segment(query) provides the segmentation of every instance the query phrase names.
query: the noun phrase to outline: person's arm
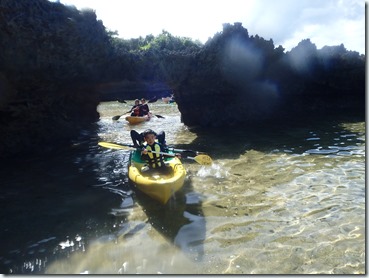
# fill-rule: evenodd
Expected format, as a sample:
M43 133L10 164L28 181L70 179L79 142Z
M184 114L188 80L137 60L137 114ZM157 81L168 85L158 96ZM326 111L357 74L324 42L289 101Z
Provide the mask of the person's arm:
M159 144L160 148L161 153L162 152L166 152L167 153L168 152L168 148L166 147L164 147L164 145L160 143L156 143Z
M168 147L164 147L161 143L156 143L160 145L160 149L162 153L163 152L168 153L168 149L169 151ZM179 158L180 160L181 158L181 154L179 153L175 153L175 156Z
M148 161L149 159L148 152L146 148L142 148L141 153L141 159L144 160Z

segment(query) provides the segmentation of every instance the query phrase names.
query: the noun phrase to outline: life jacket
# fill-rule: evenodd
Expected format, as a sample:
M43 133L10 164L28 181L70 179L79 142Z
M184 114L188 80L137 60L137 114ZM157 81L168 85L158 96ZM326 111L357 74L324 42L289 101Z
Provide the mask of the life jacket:
M140 107L140 111L143 115L147 115L149 112L149 108L147 104L142 105Z
M162 167L166 164L164 164L163 156L159 154L150 152L151 151L160 152L161 152L161 148L159 144L155 142L152 146L148 145L145 146L146 150L150 151L147 153L147 154L149 158L149 162L148 160L149 166L151 168L157 168Z
M132 114L136 116L139 116L140 112L140 111L139 107L138 107L134 108L134 109Z

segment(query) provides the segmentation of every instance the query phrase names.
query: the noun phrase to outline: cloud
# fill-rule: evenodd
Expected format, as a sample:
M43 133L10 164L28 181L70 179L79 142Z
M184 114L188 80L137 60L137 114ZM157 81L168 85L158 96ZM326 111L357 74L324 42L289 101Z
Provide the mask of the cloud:
M242 24L249 29L249 34L257 34L267 39L273 38L275 45L281 45L288 50L295 46L302 40L308 38L320 48L326 45L338 45L342 43L350 50L355 50L365 54L365 3L360 0L302 0L298 1L282 0L276 1L258 0L256 4L253 17L245 20Z

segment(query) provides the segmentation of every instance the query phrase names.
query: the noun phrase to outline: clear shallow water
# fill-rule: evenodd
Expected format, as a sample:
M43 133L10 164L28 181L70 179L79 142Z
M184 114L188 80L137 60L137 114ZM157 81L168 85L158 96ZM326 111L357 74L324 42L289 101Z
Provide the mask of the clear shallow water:
M164 104L159 101L150 105L154 113L165 116L137 126L129 126L123 118L113 123L111 117L128 111L132 105L115 102L102 103L99 108L101 119L94 130L82 132L80 140L66 150L61 150L52 157L36 158L10 164L1 170L1 230L2 246L0 258L1 273L67 273L112 274L150 273L209 274L365 274L365 124L325 121L309 126L284 129L279 127L255 130L211 131L191 131L180 123L180 116L175 104ZM165 130L168 144L178 148L207 151L215 163L210 167L202 166L190 160L183 161L189 174L183 190L164 207L133 189L127 178L129 151L107 150L97 146L98 141L130 143L129 130L134 129L140 132L149 127L157 131Z

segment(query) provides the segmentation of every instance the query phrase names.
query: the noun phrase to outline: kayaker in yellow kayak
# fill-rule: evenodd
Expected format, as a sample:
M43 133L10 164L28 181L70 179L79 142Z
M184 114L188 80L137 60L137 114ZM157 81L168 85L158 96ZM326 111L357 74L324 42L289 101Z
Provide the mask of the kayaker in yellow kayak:
M146 143L144 143L144 147L141 152L141 159L148 161L148 171L157 171L163 174L170 174L171 168L166 166L164 162L164 155L159 153L167 152L167 149L163 145L156 141L157 133L150 129L148 129L143 132L143 136ZM180 159L180 154L176 154Z
M132 130L131 129L130 134L134 147L138 148L142 148L143 144L145 141L144 136L144 132L140 133L134 130ZM159 143L165 147L166 147L165 134L165 133L163 130L156 135L156 137Z

